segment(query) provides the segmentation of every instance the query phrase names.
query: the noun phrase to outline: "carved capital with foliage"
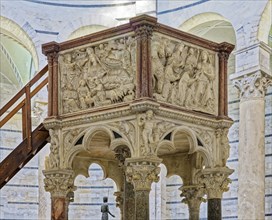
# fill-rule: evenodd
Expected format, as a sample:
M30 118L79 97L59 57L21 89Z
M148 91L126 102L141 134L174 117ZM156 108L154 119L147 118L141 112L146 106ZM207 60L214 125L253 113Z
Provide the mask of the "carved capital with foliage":
M45 176L44 182L46 191L50 192L52 197L67 197L70 195L72 195L76 188L74 185L74 171L70 170L62 170L54 171L56 170L53 170L49 171L42 171Z
M159 181L159 177L160 169L158 166L161 160L159 159L148 161L142 161L139 159L138 161L134 159L131 159L126 161L126 166L127 164L126 171L126 177L127 181L133 184L136 191L143 190L150 191L151 189L151 185L153 182L157 182Z
M197 208L199 209L202 202L206 202L206 198L205 200L203 197L205 193L205 191L203 187L204 186L198 185L191 185L189 186L183 186L178 189L182 191L181 196L181 197L185 197L182 200L183 203L188 204L189 208Z
M226 167L222 167L224 168L214 168L201 170L197 175L198 175L198 180L200 184L203 184L206 194L207 192L208 199L218 198L221 199L224 192L227 192L229 189L228 184L231 183L231 179L227 177L234 172L233 171L233 170Z
M241 100L244 100L254 98L263 98L265 95L266 90L269 85L272 85L272 78L265 75L260 71L248 76L244 76L242 79L238 79L234 81L234 85L240 90L240 94Z

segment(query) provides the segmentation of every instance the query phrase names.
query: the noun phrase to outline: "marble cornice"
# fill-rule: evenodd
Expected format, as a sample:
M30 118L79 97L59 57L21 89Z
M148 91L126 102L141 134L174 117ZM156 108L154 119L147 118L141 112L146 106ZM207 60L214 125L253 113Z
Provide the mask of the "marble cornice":
M177 122L187 123L191 123L202 126L207 127L211 127L215 129L220 128L229 128L234 122L229 118L218 118L218 117L197 112L182 111L181 109L173 109L169 107L165 107L156 102L149 100L144 101L140 101L133 103L124 105L124 106L117 108L106 109L94 112L82 112L64 117L58 117L60 118L53 117L49 117L44 121L44 125L46 129L67 127L87 124L112 120L118 119L122 119L126 117L132 116L136 114L144 112L150 109L154 111L157 116L165 119L165 121L170 120L174 120Z

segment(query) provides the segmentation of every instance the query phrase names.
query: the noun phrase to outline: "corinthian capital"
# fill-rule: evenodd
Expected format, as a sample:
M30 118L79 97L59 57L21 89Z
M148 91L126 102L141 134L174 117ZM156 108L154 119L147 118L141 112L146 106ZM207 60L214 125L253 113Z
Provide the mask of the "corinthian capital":
M144 25L140 25L135 27L135 33L137 37L144 37L151 38L152 36L154 27L151 25L146 24Z
M160 162L160 160L154 161L134 161L128 160L130 161L126 161L127 165L126 170L126 175L127 181L133 184L135 190L145 190L150 191L151 189L151 184L154 182L158 182L159 178L158 174L160 173L160 169L158 166Z
M203 197L205 193L203 186L199 185L192 185L190 186L183 186L178 189L182 191L181 196L181 197L185 197L182 200L183 203L188 204L189 207L192 207L199 208L201 203L206 201Z
M228 192L229 188L228 186L231 181L228 177L229 175L233 173L233 170L226 167L222 167L224 168L208 168L201 171L197 174L199 183L204 185L204 188L207 194L208 198L208 199L219 198L221 199L224 192Z
M242 100L244 99L257 98L261 98L265 96L265 94L266 90L269 85L272 85L272 80L270 76L264 74L260 71L248 76L244 76L242 79L238 79L234 81L234 85L240 90L240 96Z
M66 197L72 193L76 188L74 185L74 172L71 170L53 170L49 171L43 171L43 172L45 176L44 182L46 191L50 192L52 197Z

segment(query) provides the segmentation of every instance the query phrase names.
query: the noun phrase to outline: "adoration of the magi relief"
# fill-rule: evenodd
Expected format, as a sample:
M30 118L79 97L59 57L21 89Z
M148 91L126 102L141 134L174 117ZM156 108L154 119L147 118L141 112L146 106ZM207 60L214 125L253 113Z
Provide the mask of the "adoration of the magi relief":
M130 101L134 98L135 94L136 56L136 45L134 37L129 36L116 39L82 48L75 48L73 51L60 54L59 59L59 68L61 80L60 84L61 90L61 97L62 113L70 113L95 107L122 102Z
M217 102L218 98L217 89L218 87L215 60L215 53L209 52L207 50L198 48L180 41L175 40L159 35L154 35L152 39L152 69L154 98L160 101L182 106L188 109L201 111L213 114L217 114Z

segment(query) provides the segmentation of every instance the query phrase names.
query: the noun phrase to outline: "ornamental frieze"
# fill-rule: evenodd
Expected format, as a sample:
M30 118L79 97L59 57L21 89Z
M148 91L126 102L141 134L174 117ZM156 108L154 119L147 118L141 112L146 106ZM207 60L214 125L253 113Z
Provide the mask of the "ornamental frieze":
M156 100L169 103L183 107L187 109L200 111L212 114L217 114L218 96L218 78L216 70L216 58L215 53L168 37L162 35L154 34L152 41L152 50L151 54L152 66L153 95Z
M59 58L60 86L61 94L61 109L62 113L71 113L95 107L103 106L117 103L130 101L135 98L136 52L136 45L134 37L129 36L116 39L112 39L108 41L79 48L74 48L72 51L60 53Z

